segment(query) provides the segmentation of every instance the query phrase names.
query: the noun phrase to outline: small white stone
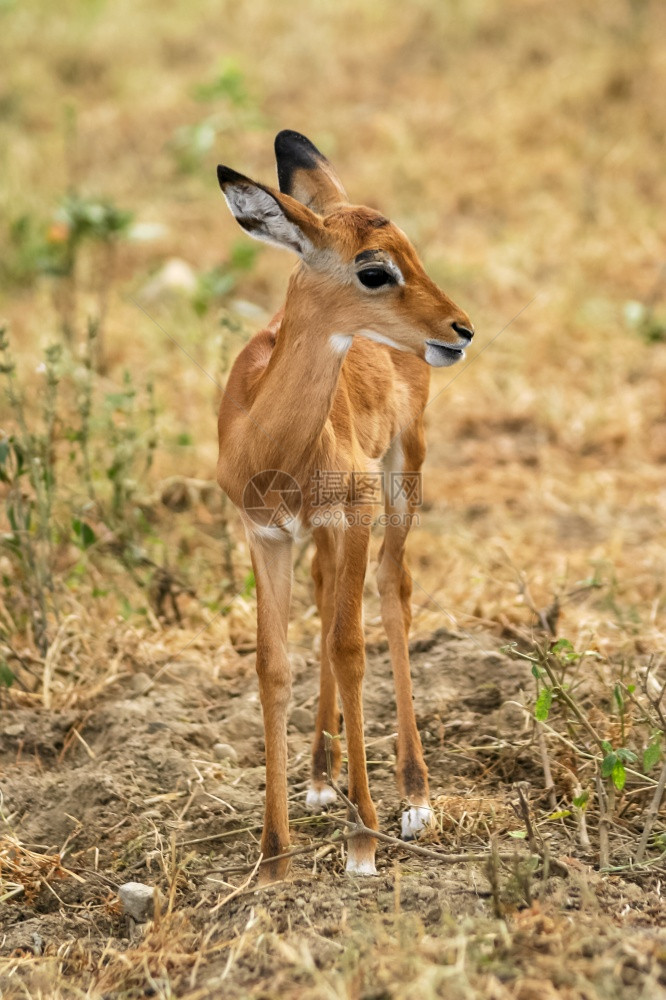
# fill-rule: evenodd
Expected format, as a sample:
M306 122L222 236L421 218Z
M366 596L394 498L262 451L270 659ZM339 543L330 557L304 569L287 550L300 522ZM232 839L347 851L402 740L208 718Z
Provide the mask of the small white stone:
M225 743L216 743L213 747L213 753L218 760L222 760L227 759L236 762L238 758L237 752L232 745Z
M121 886L118 890L118 895L123 905L125 913L139 923L145 922L153 916L155 888L138 882L130 882Z
M140 671L133 675L132 676L129 681L129 686L133 693L140 694L151 684L151 677L146 673Z
M419 806L417 807L412 807L404 812L402 816L402 840L412 840L417 838L422 831L432 826L434 822L434 817L432 809L428 806Z
M310 786L307 792L306 799L306 807L309 811L318 812L335 802L337 798L337 794L333 788L329 786L318 787Z

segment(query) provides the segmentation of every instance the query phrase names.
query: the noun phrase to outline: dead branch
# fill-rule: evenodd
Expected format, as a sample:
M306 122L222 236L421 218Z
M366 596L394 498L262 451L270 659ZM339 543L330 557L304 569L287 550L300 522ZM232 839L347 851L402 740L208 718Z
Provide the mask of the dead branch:
M640 863L643 859L647 845L652 829L657 818L666 783L666 759L663 764L655 791L646 814L646 819L645 824L635 857L635 862Z

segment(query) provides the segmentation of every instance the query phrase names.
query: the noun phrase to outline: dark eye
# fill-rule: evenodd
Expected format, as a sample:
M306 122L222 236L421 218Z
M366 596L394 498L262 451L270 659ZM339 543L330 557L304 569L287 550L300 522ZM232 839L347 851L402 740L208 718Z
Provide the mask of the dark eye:
M395 278L387 271L380 267L364 268L357 273L358 279L365 287L374 289L389 284L396 284Z

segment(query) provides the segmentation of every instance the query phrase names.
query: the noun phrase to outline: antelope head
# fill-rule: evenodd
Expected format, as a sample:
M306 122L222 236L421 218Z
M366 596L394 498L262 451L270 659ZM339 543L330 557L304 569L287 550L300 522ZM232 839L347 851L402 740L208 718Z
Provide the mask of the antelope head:
M330 163L305 136L287 129L279 133L274 141L280 190L260 184L225 166L218 166L218 180L230 210L244 230L253 237L295 252L302 260L293 277L288 298L298 296L311 311L316 305L330 325L332 346L344 352L358 335L415 355L434 367L450 366L462 359L475 331L467 315L428 277L411 242L400 228L372 208L350 204L343 187Z

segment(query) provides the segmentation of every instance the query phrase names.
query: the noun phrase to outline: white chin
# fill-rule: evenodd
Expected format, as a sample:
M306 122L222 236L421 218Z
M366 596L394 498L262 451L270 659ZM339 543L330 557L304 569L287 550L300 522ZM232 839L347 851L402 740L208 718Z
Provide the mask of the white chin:
M464 359L466 355L464 351L431 344L427 344L425 352L425 360L431 367L446 367L451 366Z

